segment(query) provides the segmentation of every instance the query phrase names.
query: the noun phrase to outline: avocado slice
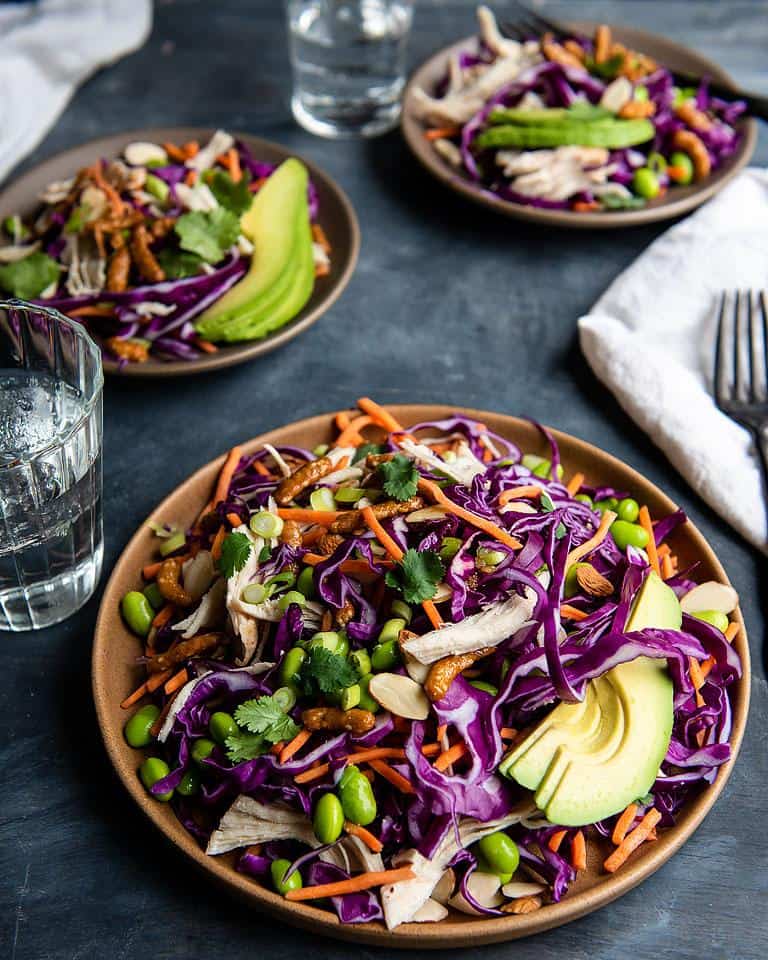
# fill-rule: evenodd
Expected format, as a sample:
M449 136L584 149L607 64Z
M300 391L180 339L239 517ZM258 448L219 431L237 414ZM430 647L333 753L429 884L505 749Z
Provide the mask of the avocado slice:
M614 149L628 148L652 140L656 130L648 119L606 119L593 122L583 122L572 119L538 125L504 124L488 127L473 141L478 148L513 148L526 149L549 148L572 145L577 146L593 146Z
M598 821L619 812L650 790L669 745L673 721L673 686L665 662L643 657L616 667L588 684L583 702L560 704L504 758L499 772L534 791L537 804L551 822L566 826L580 826ZM654 573L650 571L639 591L626 624L627 631L651 628L680 629L683 616L675 593Z
M253 336L242 331L267 316L279 316L282 324L297 313L307 300L297 296L296 290L306 291L314 283L314 269L312 259L312 242L307 197L308 171L298 159L289 158L270 176L241 220L242 233L255 245L250 267L246 275L195 322L195 329L201 336L213 341L243 339ZM241 322L246 315L249 319L248 326Z

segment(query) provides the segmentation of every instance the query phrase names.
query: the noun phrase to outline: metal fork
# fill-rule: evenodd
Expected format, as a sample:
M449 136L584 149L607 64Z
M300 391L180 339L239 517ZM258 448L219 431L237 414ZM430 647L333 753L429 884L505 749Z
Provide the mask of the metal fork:
M726 292L722 294L719 305L717 338L715 351L714 374L715 400L721 411L751 432L758 452L763 472L764 494L768 504L768 300L766 292L738 291L731 295ZM729 311L729 299L733 300Z

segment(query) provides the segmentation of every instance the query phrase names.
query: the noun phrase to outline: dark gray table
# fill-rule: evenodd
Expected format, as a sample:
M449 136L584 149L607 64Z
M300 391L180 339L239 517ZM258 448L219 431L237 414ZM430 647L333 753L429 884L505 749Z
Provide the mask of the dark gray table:
M396 133L372 143L333 143L315 139L294 127L287 107L288 79L281 5L277 0L158 0L155 28L145 49L87 82L39 150L24 166L92 137L149 124L198 124L245 130L284 142L320 163L345 186L360 216L364 245L356 275L338 305L309 332L274 355L230 371L166 384L108 381L105 393L105 472L106 572L152 506L197 467L237 441L296 418L344 406L365 392L387 401L452 402L536 417L600 445L648 475L680 502L714 545L742 597L753 652L753 697L750 723L740 762L706 824L671 862L643 885L600 913L531 940L487 948L484 957L551 958L650 958L761 960L768 954L768 871L765 632L766 564L698 499L596 381L578 351L574 321L663 228L600 235L555 233L494 218L442 190L416 168ZM201 878L136 811L109 768L99 737L90 695L90 643L99 597L65 625L35 634L2 636L0 760L0 955L18 960L53 958L344 957L353 948L297 932L236 902ZM555 13L626 22L665 32L717 59L744 84L767 93L768 4L764 2L593 2L545 5ZM411 50L412 63L473 27L470 0L420 0ZM763 130L757 161L768 161L768 142Z

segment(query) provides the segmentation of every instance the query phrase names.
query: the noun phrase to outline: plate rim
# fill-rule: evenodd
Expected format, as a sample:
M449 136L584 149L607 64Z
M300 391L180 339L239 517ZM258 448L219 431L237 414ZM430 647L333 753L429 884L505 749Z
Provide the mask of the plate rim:
M665 833L639 861L629 862L619 873L606 876L601 882L528 915L442 921L434 924L405 924L391 932L380 923L343 925L335 915L306 903L292 903L231 868L225 861L207 856L167 807L149 798L128 759L131 754L120 733L109 730L109 710L115 706L108 702L104 678L109 653L109 630L105 623L115 611L121 569L130 554L141 549L147 521L159 515L185 490L205 480L213 482L225 458L225 453L202 465L165 496L135 531L114 564L103 593L94 630L91 669L91 682L98 724L110 764L139 808L172 844L193 860L200 869L241 898L291 925L342 940L401 949L412 948L436 949L502 942L527 936L570 922L607 905L649 877L668 861L697 829L722 792L738 758L748 716L751 687L750 655L745 625L740 606L734 611L740 630L734 643L742 660L743 674L732 688L734 704L730 760L720 768L713 784L685 804L685 819ZM630 465L593 444L554 428L549 428L558 443L626 475L628 482L640 481L669 513L678 507L664 491ZM442 418L457 412L483 420L497 420L513 429L530 426L530 421L504 413L446 404L386 404L386 409L408 421ZM336 410L293 421L265 432L241 444L245 452L265 442L280 442L280 436L290 429L326 433ZM717 555L691 519L685 527L697 553L702 553L723 583L731 583Z
M123 378L152 379L182 376L209 372L241 364L279 348L305 331L331 309L347 287L357 266L361 244L361 233L358 216L349 197L338 181L312 160L276 141L240 130L228 132L237 139L243 139L253 149L267 148L288 157L296 157L307 167L313 180L320 183L334 198L349 235L349 255L342 271L320 301L300 319L295 319L264 339L222 346L217 354L205 355L193 361L150 361L146 364L131 364L120 370L116 361L103 360L103 373ZM103 145L125 140L129 142L138 139L160 141L177 137L199 139L210 138L218 127L190 125L153 126L122 130L89 139L44 158L19 175L8 180L0 189L0 215L4 212L6 197L30 178L40 175L46 167L74 166L67 161L86 149L97 150Z
M678 217L699 207L722 189L749 164L757 145L758 125L754 117L747 116L741 120L743 139L736 152L730 167L718 171L705 184L681 197L637 210L611 212L610 216L597 212L578 213L573 211L543 209L504 200L480 189L463 175L453 169L424 144L422 124L414 117L411 108L414 90L422 84L422 78L447 59L449 54L464 47L476 39L477 34L472 34L439 49L431 54L413 70L404 89L401 130L410 152L430 175L445 187L477 204L514 219L564 228L608 230L648 224ZM716 63L693 48L660 34L629 24L609 24L609 28L619 36L626 31L655 43L662 42L667 48L684 57L696 57L703 71L717 81L736 89L736 85L731 75ZM594 31L598 21L568 21L575 30Z

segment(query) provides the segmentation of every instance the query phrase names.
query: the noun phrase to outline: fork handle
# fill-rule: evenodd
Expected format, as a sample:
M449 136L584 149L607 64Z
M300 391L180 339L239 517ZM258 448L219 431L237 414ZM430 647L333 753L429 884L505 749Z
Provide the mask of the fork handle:
M756 442L760 456L763 478L763 486L764 500L766 504L766 508L768 511L768 421L765 421L756 431Z

